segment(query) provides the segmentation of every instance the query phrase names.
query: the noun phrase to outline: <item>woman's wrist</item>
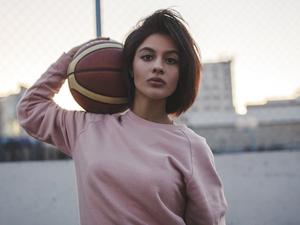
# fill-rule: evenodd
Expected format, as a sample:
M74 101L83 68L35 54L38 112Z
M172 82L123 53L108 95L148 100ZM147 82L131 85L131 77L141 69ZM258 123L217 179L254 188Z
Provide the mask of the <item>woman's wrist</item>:
M76 53L80 48L82 46L77 46L71 49L67 52L65 53L68 55L73 58Z

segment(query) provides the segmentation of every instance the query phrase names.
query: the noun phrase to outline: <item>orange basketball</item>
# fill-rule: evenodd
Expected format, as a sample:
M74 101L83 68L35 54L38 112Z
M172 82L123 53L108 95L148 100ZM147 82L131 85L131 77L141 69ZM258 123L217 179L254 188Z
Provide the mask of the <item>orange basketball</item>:
M122 44L110 39L101 39L90 42L79 49L74 56L68 68L68 78L69 88L73 97L82 108L89 112L106 114L105 113L111 114L126 110L128 107L128 100L127 98L128 92L126 79L122 73L122 51L123 47Z

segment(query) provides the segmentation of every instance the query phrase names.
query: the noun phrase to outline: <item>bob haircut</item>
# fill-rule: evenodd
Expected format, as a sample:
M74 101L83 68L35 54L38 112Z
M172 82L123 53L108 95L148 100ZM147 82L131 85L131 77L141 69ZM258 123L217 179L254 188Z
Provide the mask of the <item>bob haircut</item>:
M131 72L133 71L133 61L136 51L146 38L153 34L157 33L167 35L173 40L179 51L179 80L176 89L172 95L167 98L166 109L167 114L171 114L178 116L189 108L194 102L198 92L200 80L201 65L198 47L185 26L185 22L181 16L176 10L164 9L155 12L151 15L138 23L136 28L128 35L125 41L123 51L124 75L127 76L129 91L128 95L129 99L129 107L133 105L135 90L134 82L131 76Z

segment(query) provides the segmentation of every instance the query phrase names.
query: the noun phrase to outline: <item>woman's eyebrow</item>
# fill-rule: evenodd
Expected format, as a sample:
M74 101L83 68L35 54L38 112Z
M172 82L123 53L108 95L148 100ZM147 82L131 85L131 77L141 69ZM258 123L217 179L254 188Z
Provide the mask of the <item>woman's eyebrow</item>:
M147 51L154 52L155 52L155 50L149 47L144 47L142 48L137 52Z
M149 51L153 53L155 52L155 50L149 47L144 47L139 50L137 51L140 52L145 51ZM174 53L178 55L179 55L178 51L174 49L172 49L167 51L163 54L169 54Z

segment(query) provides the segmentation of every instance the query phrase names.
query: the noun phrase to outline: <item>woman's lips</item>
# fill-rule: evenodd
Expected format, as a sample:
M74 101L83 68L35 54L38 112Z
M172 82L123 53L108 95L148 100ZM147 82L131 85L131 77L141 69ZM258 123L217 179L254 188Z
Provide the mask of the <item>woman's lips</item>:
M156 78L151 78L147 80L152 86L158 87L162 86L166 84L166 82L160 78L158 78L154 77Z

